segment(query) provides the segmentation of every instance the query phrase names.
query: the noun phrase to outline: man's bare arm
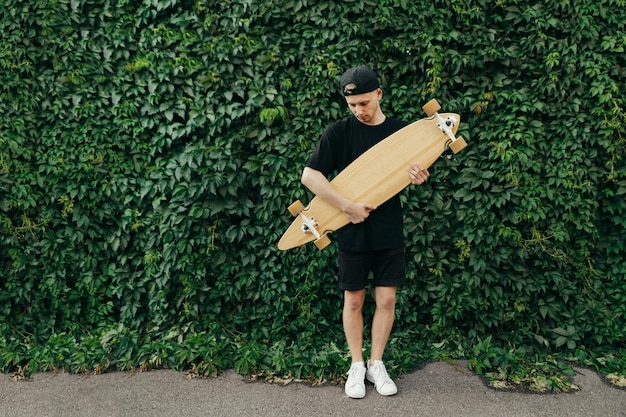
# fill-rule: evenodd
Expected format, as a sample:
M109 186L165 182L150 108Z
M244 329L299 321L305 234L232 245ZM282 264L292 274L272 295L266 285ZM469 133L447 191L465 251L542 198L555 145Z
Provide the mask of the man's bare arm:
M329 203L337 207L347 215L352 223L361 223L369 216L369 212L376 209L376 206L365 203L354 202L346 198L334 189L326 177L321 172L306 166L302 175L301 182L317 196Z

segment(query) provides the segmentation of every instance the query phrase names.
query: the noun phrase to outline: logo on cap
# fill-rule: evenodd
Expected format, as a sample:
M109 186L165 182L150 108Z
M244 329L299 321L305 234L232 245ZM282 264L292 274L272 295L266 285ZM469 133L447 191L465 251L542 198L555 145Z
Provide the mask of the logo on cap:
M357 89L357 85L353 83L350 83L344 86L344 95L352 95L355 90Z

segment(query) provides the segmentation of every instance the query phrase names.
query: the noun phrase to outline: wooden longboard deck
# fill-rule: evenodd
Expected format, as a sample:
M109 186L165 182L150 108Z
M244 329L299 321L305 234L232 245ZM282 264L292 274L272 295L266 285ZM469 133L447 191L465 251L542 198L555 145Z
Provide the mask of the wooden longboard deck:
M417 163L426 168L432 165L446 149L450 139L438 126L436 115L417 121L396 132L369 149L336 176L331 183L336 190L350 200L379 206L410 184L411 180L407 171L411 163ZM317 230L320 235L335 231L348 224L350 220L341 210L316 196L301 213L308 217L313 217L318 225ZM304 233L302 229L303 219L298 215L277 244L279 249L286 250L305 244L316 239L314 233ZM452 131L456 134L460 121L460 115L451 113L440 113L441 118L455 117L457 122Z

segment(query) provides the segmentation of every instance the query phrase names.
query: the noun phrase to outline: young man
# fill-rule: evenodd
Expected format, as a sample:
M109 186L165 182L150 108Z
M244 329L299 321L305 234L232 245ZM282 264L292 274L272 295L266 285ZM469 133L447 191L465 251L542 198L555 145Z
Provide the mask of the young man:
M394 395L397 391L396 385L388 375L382 358L393 325L395 312L396 288L406 283L404 252L403 221L399 196L394 197L378 207L372 205L365 201L350 201L335 190L329 182L329 176L342 170L371 147L407 124L402 121L386 117L379 104L383 93L376 75L369 67L359 66L346 70L341 79L341 91L353 116L329 125L323 134L315 150L309 159L302 175L302 183L319 197L338 207L349 216L351 224L337 231L340 288L344 291L343 326L352 359L352 364L345 387L346 394L353 398L363 398L365 394L365 378L374 384L378 392L383 395ZM368 278L372 271L376 306L372 324L372 346L367 366L364 361L362 349L363 341L363 323L362 310ZM413 184L422 184L429 176L429 172L415 163L406 170Z

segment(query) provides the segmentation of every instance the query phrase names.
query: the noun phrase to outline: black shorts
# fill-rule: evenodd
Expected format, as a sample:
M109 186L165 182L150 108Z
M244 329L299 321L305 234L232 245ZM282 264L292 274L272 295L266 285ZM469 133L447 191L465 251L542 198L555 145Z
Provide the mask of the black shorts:
M372 284L375 286L401 286L406 284L405 265L405 253L404 248L390 250L367 252L344 252L340 251L338 256L339 266L339 281L341 290L355 291L364 289L367 285L370 272L373 276Z

